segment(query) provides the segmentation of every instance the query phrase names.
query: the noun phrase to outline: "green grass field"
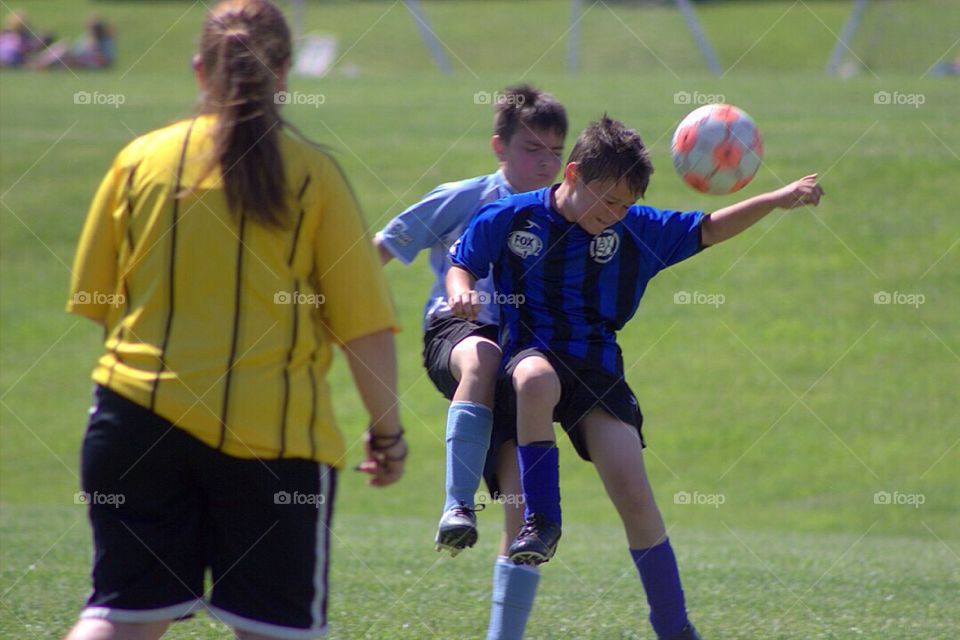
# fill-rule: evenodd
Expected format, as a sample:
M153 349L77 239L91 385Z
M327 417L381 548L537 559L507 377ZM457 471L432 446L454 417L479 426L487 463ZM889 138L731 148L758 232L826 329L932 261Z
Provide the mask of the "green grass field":
M697 196L674 176L668 153L672 129L693 106L676 102L675 94L716 95L749 111L765 135L766 163L744 195L756 194L813 171L820 173L827 195L819 209L773 214L745 234L659 276L650 286L636 319L620 334L629 376L646 415L647 466L680 561L692 618L706 638L960 638L956 596L960 591L960 277L960 123L960 81L924 75L933 64L960 54L960 6L947 0L878 1L853 47L864 71L847 81L827 77L822 71L851 2L713 2L697 6L704 26L728 72L721 80L708 75L675 9L585 2L580 73L563 73L569 7L567 2L423 2L456 70L446 77L436 72L402 2L308 2L306 30L337 34L342 60L358 74L291 80L291 90L325 95L322 107L291 106L285 114L307 134L337 149L375 230L439 182L490 172L490 108L473 97L522 79L552 90L568 107L573 135L605 110L642 131L657 167L647 200L658 207L716 209L734 199ZM94 189L115 153L133 137L191 112L196 93L189 65L205 6L191 1L20 2L38 25L72 36L92 10L105 16L119 32L119 64L108 73L3 73L0 95L0 263L2 350L0 357L0 637L57 638L72 625L89 587L90 535L84 508L76 504L78 453L100 334L93 325L63 312L74 246ZM455 561L433 552L432 537L442 499L444 404L420 368L420 313L431 278L424 258L409 268L387 267L404 330L398 337L403 412L412 450L407 476L397 487L372 491L356 473L345 472L336 509L330 638L478 638L486 626L492 559L499 533L497 509L481 513L481 541ZM594 472L561 438L565 535L557 558L546 566L528 638L652 638L643 592L628 557L621 526ZM365 417L340 358L331 379L343 430L357 443ZM204 614L173 627L169 638L227 638L230 632ZM122 106L74 104L75 92L124 96ZM722 295L722 305L675 304L676 294ZM921 106L875 103L880 92L924 98ZM681 493L722 505L682 504ZM892 504L877 504L876 493L890 493ZM885 291L893 304L874 302Z

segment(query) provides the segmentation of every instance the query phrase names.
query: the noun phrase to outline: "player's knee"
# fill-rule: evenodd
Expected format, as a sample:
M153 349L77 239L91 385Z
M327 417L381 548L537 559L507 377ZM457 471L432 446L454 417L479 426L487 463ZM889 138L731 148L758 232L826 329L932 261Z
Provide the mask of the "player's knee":
M560 384L557 374L546 360L537 357L525 358L518 364L513 373L513 384L518 396L528 400L547 402L552 400L555 405L559 396Z
M480 342L476 345L475 354L475 358L472 359L471 368L471 372L477 380L495 382L501 359L501 351L499 347L491 342L485 340Z
M487 340L464 341L455 347L453 357L460 374L460 381L486 383L492 385L495 381L501 358L501 351L497 345Z

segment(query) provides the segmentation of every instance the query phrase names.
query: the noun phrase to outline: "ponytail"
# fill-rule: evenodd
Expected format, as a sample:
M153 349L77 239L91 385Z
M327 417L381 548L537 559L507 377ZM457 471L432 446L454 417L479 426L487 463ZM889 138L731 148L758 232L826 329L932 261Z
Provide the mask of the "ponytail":
M283 123L275 100L281 75L289 62L291 49L289 30L279 10L267 0L227 0L215 6L206 19L201 40L201 55L206 87L202 110L215 116L213 155L206 173L218 167L230 211L267 226L284 227L287 222L287 199L286 180L280 147L280 134Z

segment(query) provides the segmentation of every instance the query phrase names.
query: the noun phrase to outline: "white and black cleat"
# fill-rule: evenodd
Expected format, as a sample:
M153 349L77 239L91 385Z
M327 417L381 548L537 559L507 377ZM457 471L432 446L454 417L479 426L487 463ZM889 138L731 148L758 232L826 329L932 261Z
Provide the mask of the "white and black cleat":
M449 509L441 517L435 539L435 549L439 552L448 551L453 558L466 548L474 546L478 538L477 521L475 512L482 509L471 508L462 503Z
M510 547L508 553L509 558L514 564L535 566L547 562L555 555L561 534L561 528L560 524L547 521L541 514L534 514L529 517Z

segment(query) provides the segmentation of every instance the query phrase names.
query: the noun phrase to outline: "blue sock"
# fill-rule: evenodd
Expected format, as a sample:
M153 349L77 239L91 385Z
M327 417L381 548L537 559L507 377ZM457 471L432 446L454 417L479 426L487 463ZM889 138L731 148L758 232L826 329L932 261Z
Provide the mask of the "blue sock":
M688 622L683 591L681 585L677 563L669 539L648 549L630 549L631 556L640 574L650 609L650 621L658 638L671 638L680 632Z
M444 512L463 501L468 507L474 507L475 494L480 484L487 453L489 447L492 428L492 413L489 408L473 402L453 401L449 407L446 431L446 476L445 483L446 495Z
M562 522L561 516L559 478L559 452L554 442L544 441L518 447L518 457L524 501L526 518L535 513L541 513L547 520L558 524Z
M490 619L486 640L522 640L528 618L532 609L540 577L539 571L531 567L513 564L505 557L499 556L495 564Z

